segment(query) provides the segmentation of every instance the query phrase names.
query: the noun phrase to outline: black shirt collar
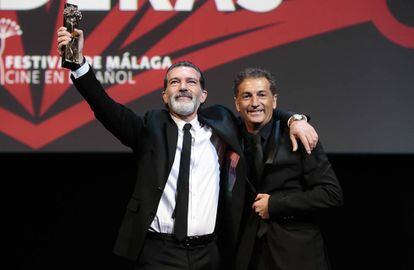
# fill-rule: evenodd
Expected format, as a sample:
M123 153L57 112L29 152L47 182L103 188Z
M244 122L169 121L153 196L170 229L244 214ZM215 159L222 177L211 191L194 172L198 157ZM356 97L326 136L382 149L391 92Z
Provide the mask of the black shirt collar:
M274 124L273 117L267 124L260 129L258 134L261 136L262 142L262 146L265 148L269 140L270 139ZM246 139L248 139L254 134L249 133L246 129L244 122L243 123L243 133Z

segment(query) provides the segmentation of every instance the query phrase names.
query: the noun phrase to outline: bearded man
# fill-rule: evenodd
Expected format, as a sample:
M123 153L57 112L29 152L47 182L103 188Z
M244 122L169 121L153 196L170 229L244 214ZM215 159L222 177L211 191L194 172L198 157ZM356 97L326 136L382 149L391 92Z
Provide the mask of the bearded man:
M200 106L207 98L204 75L198 67L186 61L173 64L166 72L162 97L167 109L149 111L142 117L137 115L131 110L111 99L96 78L92 69L85 60L82 54L84 39L82 30L76 30L79 36L80 65L72 70L72 79L75 86L88 103L99 121L125 145L133 149L138 161L138 175L134 191L127 206L126 211L114 249L115 253L136 262L136 269L220 269L225 261L229 265L232 259L220 261L220 257L231 258L237 238L244 203L245 179L245 163L240 145L238 144L236 119L230 110L222 106L215 106L199 110ZM290 127L301 140L311 148L316 143L309 134L314 129L305 121L297 121ZM62 55L62 48L70 42L71 36L63 26L58 31L58 50ZM285 124L292 114L279 112Z

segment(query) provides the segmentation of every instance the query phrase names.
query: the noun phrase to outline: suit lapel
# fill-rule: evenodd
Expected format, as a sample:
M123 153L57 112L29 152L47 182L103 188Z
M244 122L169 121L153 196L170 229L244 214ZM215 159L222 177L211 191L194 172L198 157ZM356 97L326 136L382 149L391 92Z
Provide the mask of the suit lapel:
M278 119L275 123L273 131L266 150L265 157L265 164L270 164L274 163L279 148L278 145L280 145L281 130L280 129L280 122Z
M178 128L174 121L169 116L169 121L167 121L165 127L165 131L167 143L167 149L168 161L167 166L168 166L166 170L167 176L163 178L167 179L168 175L171 170L174 160L177 146L178 136Z

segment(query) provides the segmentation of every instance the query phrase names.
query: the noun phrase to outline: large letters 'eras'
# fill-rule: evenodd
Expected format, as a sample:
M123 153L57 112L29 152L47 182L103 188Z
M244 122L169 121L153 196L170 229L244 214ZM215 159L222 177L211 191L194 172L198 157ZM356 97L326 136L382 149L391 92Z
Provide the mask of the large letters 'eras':
M149 0L150 3L153 9L157 11L192 11L195 0L176 0L174 7L169 0ZM282 0L238 0L237 3L240 7L253 12L268 12L273 10L279 6L282 2ZM14 0L1 0L0 5L0 10L29 10L39 8L45 4L50 0L22 0L18 1ZM78 5L79 9L85 11L109 11L111 8L111 0L71 0L70 3ZM223 12L231 12L236 10L236 6L234 0L214 0L218 11ZM132 11L138 10L139 0L119 0L119 10Z

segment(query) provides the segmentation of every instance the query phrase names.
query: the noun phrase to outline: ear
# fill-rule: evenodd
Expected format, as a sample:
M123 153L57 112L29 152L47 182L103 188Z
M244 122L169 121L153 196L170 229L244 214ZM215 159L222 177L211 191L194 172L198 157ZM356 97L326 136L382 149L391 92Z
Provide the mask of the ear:
M200 101L202 103L204 103L207 98L208 94L208 91L204 89L204 91L203 89L201 94Z
M240 112L240 110L238 102L236 97L234 97L235 106L237 111Z
M276 93L273 97L273 106L272 104L273 109L276 109L277 105L277 95Z
M163 89L162 93L162 97L164 104L167 104L168 102L168 96L165 89L164 91Z

